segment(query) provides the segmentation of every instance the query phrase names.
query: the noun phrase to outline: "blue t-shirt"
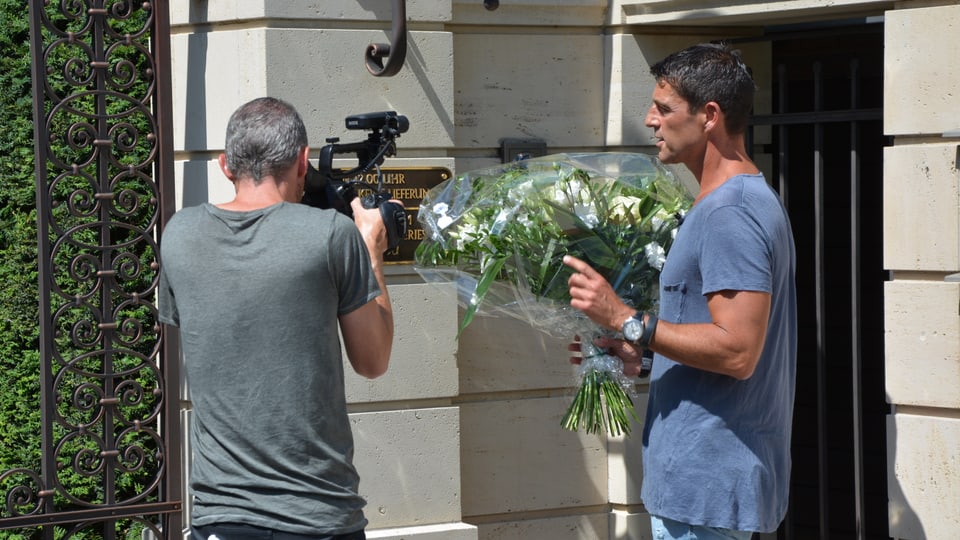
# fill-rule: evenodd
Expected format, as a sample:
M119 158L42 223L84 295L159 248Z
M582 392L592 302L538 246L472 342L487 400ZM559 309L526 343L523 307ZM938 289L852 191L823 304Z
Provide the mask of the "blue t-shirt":
M649 513L690 524L760 532L774 531L786 514L790 476L790 444L796 373L796 333L795 248L789 218L776 193L767 184L762 175L740 175L731 178L703 198L690 210L678 232L661 274L659 317L672 323L703 323L711 321L706 294L726 290L768 292L771 296L771 309L764 348L754 375L743 381L679 364L659 354L655 356L643 439L644 477L641 496Z

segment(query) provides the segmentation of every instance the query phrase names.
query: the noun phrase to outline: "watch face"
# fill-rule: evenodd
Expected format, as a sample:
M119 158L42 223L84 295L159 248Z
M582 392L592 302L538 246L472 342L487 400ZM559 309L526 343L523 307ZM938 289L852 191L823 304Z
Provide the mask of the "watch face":
M631 318L626 320L623 326L623 336L629 341L635 341L640 338L643 330L643 325L642 321L634 318Z

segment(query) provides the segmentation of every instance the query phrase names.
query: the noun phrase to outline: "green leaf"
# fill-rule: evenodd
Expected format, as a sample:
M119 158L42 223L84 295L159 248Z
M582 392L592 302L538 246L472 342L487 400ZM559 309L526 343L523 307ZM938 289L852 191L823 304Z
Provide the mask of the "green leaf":
M477 285L472 299L468 306L463 319L458 330L457 336L458 340L464 329L472 322L475 315L490 287L494 282L498 276L506 261L506 258L501 257L494 260L486 269Z

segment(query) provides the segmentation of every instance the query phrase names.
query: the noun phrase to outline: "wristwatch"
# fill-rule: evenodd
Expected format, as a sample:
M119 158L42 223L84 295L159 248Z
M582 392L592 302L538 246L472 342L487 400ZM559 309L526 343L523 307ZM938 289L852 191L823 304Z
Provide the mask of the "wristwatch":
M634 343L638 343L645 333L646 325L643 318L644 314L643 312L637 311L623 322L621 330L626 340Z
M646 323L644 320L644 312L635 312L632 316L625 320L622 326L622 332L625 339L642 347L647 349L656 330L658 320L657 316L652 313L646 314Z

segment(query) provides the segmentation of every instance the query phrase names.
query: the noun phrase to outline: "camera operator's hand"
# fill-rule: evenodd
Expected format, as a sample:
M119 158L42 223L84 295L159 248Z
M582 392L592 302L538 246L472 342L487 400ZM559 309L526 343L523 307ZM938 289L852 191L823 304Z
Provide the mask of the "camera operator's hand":
M355 223L364 239L371 256L375 263L383 260L383 254L388 248L388 242L386 230L379 207L370 209L364 208L360 197L356 197L350 202Z

